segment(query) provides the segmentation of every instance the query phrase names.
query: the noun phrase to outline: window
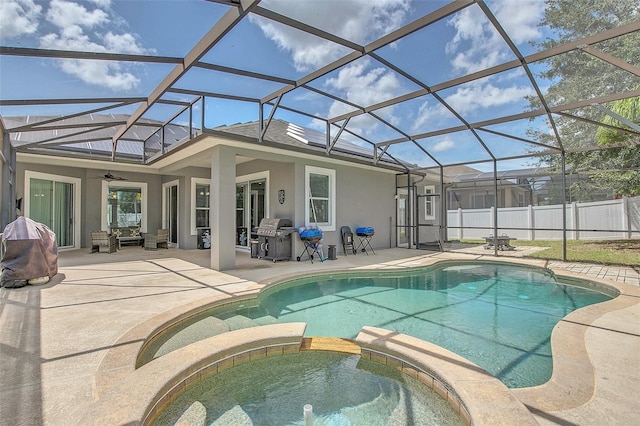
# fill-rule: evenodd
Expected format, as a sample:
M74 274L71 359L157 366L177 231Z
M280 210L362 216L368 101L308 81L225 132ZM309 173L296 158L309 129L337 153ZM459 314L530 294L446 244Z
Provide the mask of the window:
M324 231L335 231L335 201L336 185L335 170L318 168L318 167L307 166L305 170L305 197L307 201L305 211L307 224L316 224Z
M434 202L435 196L430 194L435 194L435 186L424 186L424 194L426 195L424 198L424 220L435 220L435 213L434 206L435 206Z
M125 182L111 182L103 181L102 188L102 207L103 215L101 223L102 229L109 229L115 227L139 227L142 232L146 232L147 198L147 183Z
M472 194L472 201L473 205L472 208L478 209L494 207L495 203L495 198L494 194Z
M210 179L192 178L191 183L191 234L196 235L198 229L210 228Z

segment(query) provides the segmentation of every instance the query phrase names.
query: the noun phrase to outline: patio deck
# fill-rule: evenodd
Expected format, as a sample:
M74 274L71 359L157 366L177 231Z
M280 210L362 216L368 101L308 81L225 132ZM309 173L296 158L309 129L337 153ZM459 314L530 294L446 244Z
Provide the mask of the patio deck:
M105 355L128 331L162 312L220 294L241 294L254 291L285 276L336 269L382 269L412 267L427 265L442 259L497 259L480 247L480 254L452 251L442 253L402 249L376 250L376 256L339 256L336 261L316 262L270 262L250 258L247 253L238 253L236 269L222 272L208 270L209 252L205 250L178 250L146 251L138 247L126 247L113 254L89 254L87 249L59 253L59 274L46 285L0 290L0 366L0 411L3 425L76 425L95 405L100 393L96 383L96 375ZM576 316L561 325L562 338L553 338L554 352L562 371L555 371L551 381L541 386L513 391L514 395L527 406L540 424L574 424L587 425L636 423L640 404L637 397L640 386L640 276L635 269L501 257L500 260L550 267L557 273L601 281L622 289L624 295L607 304L595 314Z

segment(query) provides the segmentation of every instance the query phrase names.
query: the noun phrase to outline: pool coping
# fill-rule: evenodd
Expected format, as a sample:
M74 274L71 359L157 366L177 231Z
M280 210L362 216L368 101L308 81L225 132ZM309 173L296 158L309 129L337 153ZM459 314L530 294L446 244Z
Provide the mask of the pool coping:
M619 292L619 296L609 301L585 307L571 313L558 323L552 333L553 371L551 379L545 384L529 388L510 389L493 377L500 385L489 387L501 395L506 388L503 400L512 403L516 413L520 413L523 403L534 420L532 413L569 409L584 404L593 394L595 383L595 373L588 354L584 338L590 325L604 315L638 303L640 289L604 279L596 279L563 270L549 268L561 279L576 279ZM175 369L186 363L185 359L176 357L191 356L188 351L179 350L163 356L136 370L137 357L144 345L149 344L149 339L169 322L183 320L216 304L237 303L240 298L227 295L219 295L197 301L163 313L131 329L120 338L103 357L94 379L94 397L98 400L92 413L84 420L111 418L115 411L131 411L126 417L135 424L143 421L145 417L137 417L131 414L140 412L140 406L151 398L141 399L135 398L136 404L131 402L114 404L119 399L113 395L125 390L129 393L142 386L131 378L140 376L140 370L160 381L147 384L143 393L157 395L163 392L159 377L166 377L161 367L166 363L176 362ZM453 372L441 375L449 387L468 411L470 424L501 424L486 420L492 411L501 412L506 408L497 406L493 398L478 400L478 389L471 393L466 390L468 386L490 383L479 380L467 380L466 375L452 366ZM303 273L273 278L259 284L263 286L240 297L251 300L273 283L307 275ZM428 361L411 359L429 371L435 371L442 368L440 358L432 358ZM439 353L446 349L415 338L414 347L418 343L426 353ZM227 333L223 335L243 342L257 327ZM190 348L210 360L215 355L202 350L198 342L181 349ZM539 261L526 262L501 259L498 262L542 267ZM460 358L465 361L463 369L468 373L471 362L455 354L447 359ZM518 416L518 420L513 419L502 424L527 423ZM557 349L564 343L568 342L571 352ZM421 267L451 260L435 261L411 267ZM375 327L364 327L360 333L370 333ZM396 350L398 342L390 341L385 343ZM364 344L375 352L374 346L365 340ZM408 356L401 351L387 355ZM255 336L259 345L261 337ZM450 365L461 362L457 360Z

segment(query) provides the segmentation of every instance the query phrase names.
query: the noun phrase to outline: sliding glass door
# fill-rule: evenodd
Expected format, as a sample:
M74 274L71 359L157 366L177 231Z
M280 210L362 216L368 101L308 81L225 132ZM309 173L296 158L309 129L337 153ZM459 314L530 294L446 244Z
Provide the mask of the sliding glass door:
M25 175L26 186L25 190L26 196L25 215L37 222L45 224L56 234L56 241L59 248L72 248L78 246L77 241L76 217L78 213L79 202L78 198L80 181L77 179L31 172L27 171Z
M177 246L178 240L178 182L176 181L163 184L163 227L169 229L169 242Z

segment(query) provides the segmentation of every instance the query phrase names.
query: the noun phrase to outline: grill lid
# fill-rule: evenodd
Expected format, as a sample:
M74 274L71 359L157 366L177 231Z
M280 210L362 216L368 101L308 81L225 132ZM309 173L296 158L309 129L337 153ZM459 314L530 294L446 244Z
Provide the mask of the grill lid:
M257 232L257 236L275 236L278 234L278 230L284 227L291 227L292 223L290 219L272 218L263 218L260 222Z

